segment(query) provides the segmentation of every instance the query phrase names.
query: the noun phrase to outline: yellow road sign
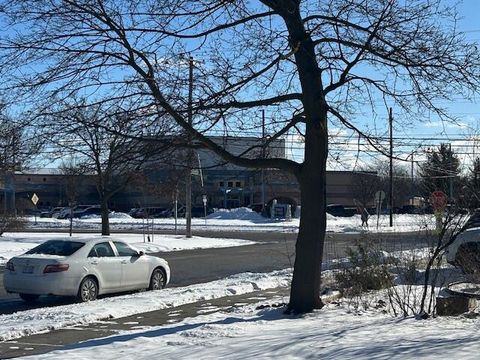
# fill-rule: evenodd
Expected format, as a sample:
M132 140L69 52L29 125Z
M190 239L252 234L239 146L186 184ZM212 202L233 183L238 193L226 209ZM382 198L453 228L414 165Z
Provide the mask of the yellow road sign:
M35 205L37 205L38 201L39 201L39 197L34 193L32 197L31 198L32 203Z

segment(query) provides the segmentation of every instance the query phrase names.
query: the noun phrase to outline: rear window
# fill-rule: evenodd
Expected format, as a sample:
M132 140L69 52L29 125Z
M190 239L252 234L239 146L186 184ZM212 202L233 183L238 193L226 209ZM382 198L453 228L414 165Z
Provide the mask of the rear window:
M59 240L49 240L25 253L28 254L43 254L48 255L69 256L77 251L86 244L82 242L65 241Z

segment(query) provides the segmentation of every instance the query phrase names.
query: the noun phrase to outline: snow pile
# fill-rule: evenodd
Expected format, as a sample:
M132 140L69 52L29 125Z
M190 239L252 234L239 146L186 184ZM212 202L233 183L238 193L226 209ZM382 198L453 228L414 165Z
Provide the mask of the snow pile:
M133 219L130 215L122 212L115 212L113 211L109 213L109 219L112 220L123 220L121 219L131 220ZM81 217L80 220L91 220L95 219L101 221L101 215L93 214L89 214L91 215L86 215ZM74 219L77 220L79 219Z
M248 208L240 208L231 210L221 209L205 218L192 218L192 231L198 230L209 231L260 231L297 232L299 227L299 219L295 218L290 220L265 218ZM395 214L393 220L393 226L389 227L389 215L383 215L378 216L372 215L368 221L369 229L361 228L361 220L359 214L351 217L337 217L327 214L327 231L342 233L358 233L363 231L378 232L407 232L425 230L431 230L435 228L435 220L433 215L423 215ZM153 227L156 230L171 230L185 228L185 218L178 218L176 222L173 218L150 219L148 220L131 218L128 214L116 213L110 218L111 230L121 230L144 231ZM63 220L48 218L37 218L36 223L34 217L28 217L29 227L45 229L69 228L69 220ZM73 229L100 229L101 219L98 215L87 219L73 219Z
M109 219L133 219L129 214L121 212L117 212L113 211L114 212L109 213Z
M106 298L87 303L40 308L23 311L12 314L0 315L0 341L12 339L27 335L49 331L75 325L89 323L104 319L118 318L136 314L178 306L185 304L227 296L238 295L260 290L287 286L291 277L290 269L266 274L262 273L249 273L239 274L217 281L176 288L167 288L162 290L145 292Z
M219 209L212 214L207 216L208 219L227 220L245 220L255 222L264 222L268 220L264 217L258 213L249 208L241 207L242 208L228 209Z

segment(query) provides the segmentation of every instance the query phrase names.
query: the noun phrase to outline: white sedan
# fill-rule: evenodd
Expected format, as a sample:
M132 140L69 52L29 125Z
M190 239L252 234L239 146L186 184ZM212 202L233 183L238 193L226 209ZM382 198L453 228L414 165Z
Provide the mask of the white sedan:
M170 269L166 260L157 257L146 255L122 241L112 241L105 238L95 239L61 239L49 240L21 255L14 257L7 262L4 275L4 287L8 293L18 293L22 299L28 302L34 301L41 295L76 296L78 301L83 302L94 300L100 295L104 294L142 289L156 290L164 288L170 279Z

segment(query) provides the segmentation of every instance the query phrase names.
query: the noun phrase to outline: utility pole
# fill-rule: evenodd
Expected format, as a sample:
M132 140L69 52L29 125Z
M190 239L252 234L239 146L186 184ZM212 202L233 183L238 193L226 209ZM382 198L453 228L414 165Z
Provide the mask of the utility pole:
M410 189L411 195L411 205L414 205L414 151L412 151L411 156L411 191Z
M389 226L393 228L393 203L394 205L393 198L393 121L392 108L390 108L389 111L389 118L390 140L390 165L389 169L390 183L390 198L389 196L390 203Z
M186 214L185 212L186 220L186 238L192 238L191 221L192 220L191 213L191 209L192 183L191 179L192 161L192 150L189 148L188 150L186 188ZM193 123L193 68L194 64L193 61L193 57L189 56L189 77L188 100L188 123L191 127ZM191 134L187 133L188 144L191 145Z
M451 204L453 201L453 179L454 175L453 162L453 156L452 152L451 143L449 143L449 154L450 158L449 181L449 199Z
M264 169L262 166L261 171L261 192L262 210L262 214L264 214L265 210L265 184L264 173ZM263 109L261 110L262 116L262 159L265 159L265 110Z

